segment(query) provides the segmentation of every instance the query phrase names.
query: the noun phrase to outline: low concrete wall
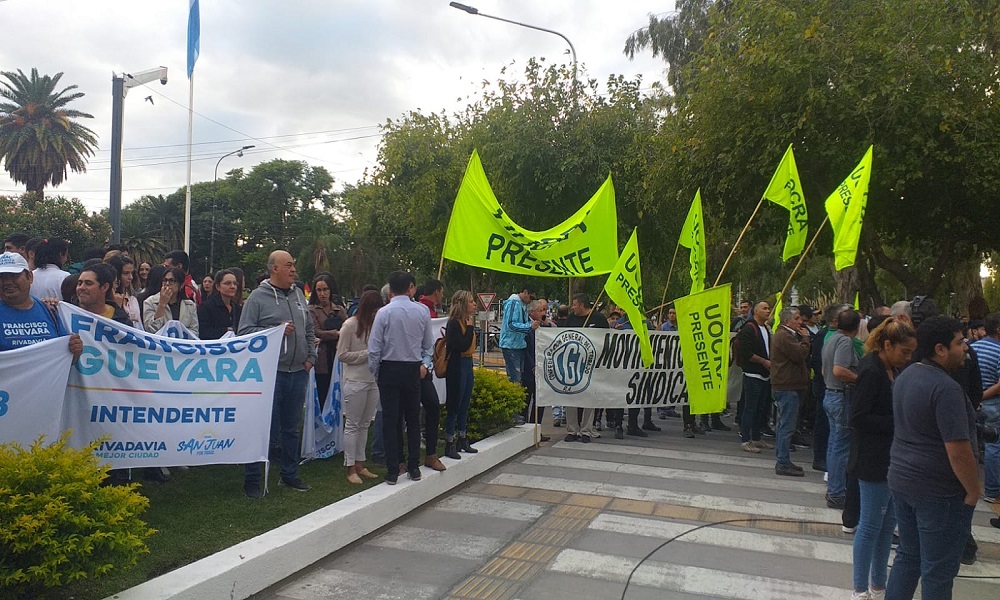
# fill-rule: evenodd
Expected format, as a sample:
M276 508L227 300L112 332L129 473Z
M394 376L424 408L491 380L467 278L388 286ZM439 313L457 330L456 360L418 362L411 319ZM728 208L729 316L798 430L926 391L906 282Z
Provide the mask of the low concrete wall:
M382 484L320 509L275 529L110 597L117 600L198 600L221 598L244 599L267 588L302 569L405 515L532 446L534 442L533 426L520 426L477 443L478 455L465 454L461 460L443 459L448 468L443 472L433 472L424 467L422 481L413 482L403 475L395 487Z

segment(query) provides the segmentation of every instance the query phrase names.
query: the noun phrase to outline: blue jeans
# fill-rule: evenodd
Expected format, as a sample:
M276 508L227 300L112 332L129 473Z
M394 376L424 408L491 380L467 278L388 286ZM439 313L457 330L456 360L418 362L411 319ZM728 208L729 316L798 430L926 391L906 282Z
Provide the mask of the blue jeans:
M445 439L450 442L455 439L456 429L459 437L465 437L467 430L467 421L473 388L474 378L473 361L472 357L460 357L457 361L449 366L446 378L447 398L447 411Z
M1000 495L1000 443L985 444L984 463L984 495L995 498ZM991 398L982 402L981 414L980 418L986 426L1000 427L1000 400Z
M844 391L827 389L825 393L823 404L828 418L829 430L827 457L826 463L828 476L828 495L832 497L844 497L846 493L847 462L849 458L851 433L848 427L848 412Z
M782 390L774 390L773 394L777 408L775 452L778 466L786 467L791 464L790 453L791 439L796 427L798 411L801 396L803 392Z
M372 455L373 458L379 460L384 459L385 455L385 449L383 437L383 415L380 402L379 408L376 413L373 426Z
M816 403L815 418L813 430L813 463L818 466L823 466L822 470L826 471L826 459L828 447L829 430L828 419L823 406L823 401L825 394L825 385L821 377L814 377L812 381L812 394Z
M853 543L853 583L855 591L860 592L870 589L884 589L886 585L888 562L893 532L896 524L895 510L892 496L886 481L874 482L859 480L861 508L859 521Z
M521 383L522 370L524 359L525 349L517 349L501 348L505 362L505 367L508 378L512 383Z
M897 492L893 492L899 533L899 544L888 581L886 600L912 599L920 579L922 597L928 600L951 600L953 581L959 570L961 557L969 535L974 507L964 504L964 494L948 498L914 497Z
M744 375L743 380L743 398L744 404L740 420L741 442L756 441L761 440L761 431L767 420L767 412L771 391L769 382Z
M272 428L280 432L281 457L280 462L280 474L282 479L297 479L297 469L300 459L300 438L303 421L303 409L305 401L308 374L305 370L294 372L277 371L272 406ZM263 463L250 463L245 466L245 485L260 485L263 473Z

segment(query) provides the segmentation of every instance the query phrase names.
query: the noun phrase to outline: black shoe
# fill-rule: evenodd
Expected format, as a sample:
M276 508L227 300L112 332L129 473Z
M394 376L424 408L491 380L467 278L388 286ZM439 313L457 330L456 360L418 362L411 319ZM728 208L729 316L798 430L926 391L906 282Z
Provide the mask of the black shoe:
M806 449L811 448L811 445L807 442L800 436L796 434L792 436L791 445L797 448Z
M453 459L457 460L461 459L461 456L457 449L457 445L454 441L450 442L446 442L444 456Z
M775 437L775 433L769 425L766 425L762 428L761 433L764 437L773 438Z
M279 484L301 492L307 491L311 489L311 486L310 486L297 477L291 478L285 478L283 477L279 479Z
M692 426L688 425L689 426L685 426L683 434L685 438L690 438L692 439L696 437L696 435L694 431Z
M830 508L838 510L844 510L846 503L846 498L843 496L833 497L826 493L825 497L827 505Z
M580 436L579 436L575 434L567 434L564 439L565 442L575 442L580 441Z
M625 432L627 435L645 438L649 435L639 427L629 426Z
M996 528L1000 529L1000 517L995 517L997 518L991 518L989 522L990 522L990 525Z
M894 549L898 548L899 544L899 539L898 534L894 533L893 532L891 544L891 548ZM993 521L1000 521L1000 519L991 519L991 525ZM993 525L999 527L1000 525Z
M550 436L540 435L539 441L542 442L547 442L551 440Z
M614 435L615 439L623 439L624 437L624 431L622 427L621 426L617 426L616 428L615 426L615 433Z
M594 429L599 432L603 431L603 427L602 422L598 421L593 424Z
M396 473L390 472L386 474L385 480L386 484L391 485L396 485L398 478L398 474Z
M789 466L794 469L800 472L804 472L804 469L800 466L798 465L793 463L789 463Z
M457 448L460 452L463 452L473 454L478 453L478 450L472 447L467 437L458 437L456 442Z
M525 424L526 422L525 418L521 415L515 415L514 420L514 425L516 426L520 426Z
M721 418L716 418L711 423L711 429L719 431L732 431L732 427L728 426L721 421Z
M702 435L706 435L707 431L695 423L692 427L692 429L695 434Z
M415 467L408 470L408 475L411 480L416 481L420 481L422 477L421 472L419 467Z
M664 413L667 418L682 418L681 414L677 412L676 408L672 407L668 407L670 408L665 409Z
M961 564L968 565L973 565L977 560L977 551L966 548L963 552L962 556L960 560Z
M642 429L648 431L654 431L658 432L663 430L661 428L650 421L645 421L642 426Z
M586 444L591 442L591 437L587 435L584 434L580 436L580 440L581 442Z
M812 469L816 471L822 472L826 472L826 465L821 463L813 462L812 465Z
M791 466L793 465L776 465L775 470L775 474L783 476L800 477L804 477L804 472L800 469L796 469Z
M555 419L553 422L553 426L556 427L561 427L562 425L562 423L560 419Z
M250 484L244 483L244 493L247 498L254 499L261 499L265 496L262 488L260 484Z

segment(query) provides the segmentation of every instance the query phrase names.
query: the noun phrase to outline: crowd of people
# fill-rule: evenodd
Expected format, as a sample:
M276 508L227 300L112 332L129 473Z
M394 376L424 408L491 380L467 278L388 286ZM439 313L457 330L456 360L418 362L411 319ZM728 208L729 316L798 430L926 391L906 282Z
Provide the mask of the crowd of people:
M659 420L681 419L685 437L733 430L722 418L734 416L741 452L774 451L776 475L803 478L806 469L791 459L812 450L811 468L826 474L825 504L842 512L843 532L854 534L854 599L911 598L920 579L924 597L948 598L960 564L975 562L976 544L970 533L973 510L979 500L1000 505L1000 314L965 323L939 314L931 298L921 297L877 309L869 318L847 305L786 307L773 316L768 301L741 302L731 325L735 334L732 369L742 388L734 411L696 417L687 408L657 410ZM395 484L401 475L420 481L422 466L442 472L446 467L437 456L441 409L433 383L435 369L447 382L444 455L454 460L476 451L467 434L473 383L473 357L478 345L473 294L459 289L451 295L440 356L435 356L436 333L430 324L445 300L444 284L432 279L419 288L410 272L393 272L382 290L371 284L347 303L330 273L316 275L307 296L290 253L278 249L268 257L266 273L247 297L243 271L230 267L194 283L187 254L175 249L158 264L136 263L120 246L88 250L80 262L69 265L65 240L8 235L0 261L0 352L67 335L52 311L59 300L151 333L176 320L202 339L248 334L277 326L285 327L273 399L271 445L280 467L279 483L302 492L311 488L298 477L303 402L309 373L313 368L321 397L330 389L334 356L343 365L344 459L347 480L355 485L377 476L364 466L368 455L387 464L386 484ZM596 311L586 293L575 294L567 305L551 308L528 284L502 302L499 342L508 379L525 387L527 400L518 423L541 421L545 409L535 406L535 335L540 327L634 328L626 315ZM597 408L553 407L553 425L566 427L564 441L588 443L607 428L618 439L661 431L650 409ZM244 493L251 498L264 497L263 462L245 466ZM658 330L678 331L677 313L672 308ZM83 347L78 336L69 335L69 351L78 357ZM147 478L168 481L167 469L146 469ZM887 577L890 546L899 535L894 567ZM112 471L111 484L129 480L128 472ZM980 461L985 466L984 488L977 477ZM371 453L368 449L369 428L374 427ZM420 463L421 440L426 454Z

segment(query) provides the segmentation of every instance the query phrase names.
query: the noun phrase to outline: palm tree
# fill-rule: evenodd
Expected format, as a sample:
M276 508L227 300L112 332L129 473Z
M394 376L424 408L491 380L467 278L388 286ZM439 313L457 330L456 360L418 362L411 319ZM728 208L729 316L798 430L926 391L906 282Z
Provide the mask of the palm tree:
M67 104L84 96L82 92L67 93L78 88L75 84L56 92L56 87L63 74L39 76L37 68L32 68L30 78L20 70L0 72L8 80L0 83L0 98L8 101L0 103L0 157L4 162L4 167L15 182L26 184L27 192L36 192L41 198L47 185L57 186L65 180L68 168L76 172L86 172L86 158L92 156L98 144L95 132L73 120L94 116L74 109L65 108Z

